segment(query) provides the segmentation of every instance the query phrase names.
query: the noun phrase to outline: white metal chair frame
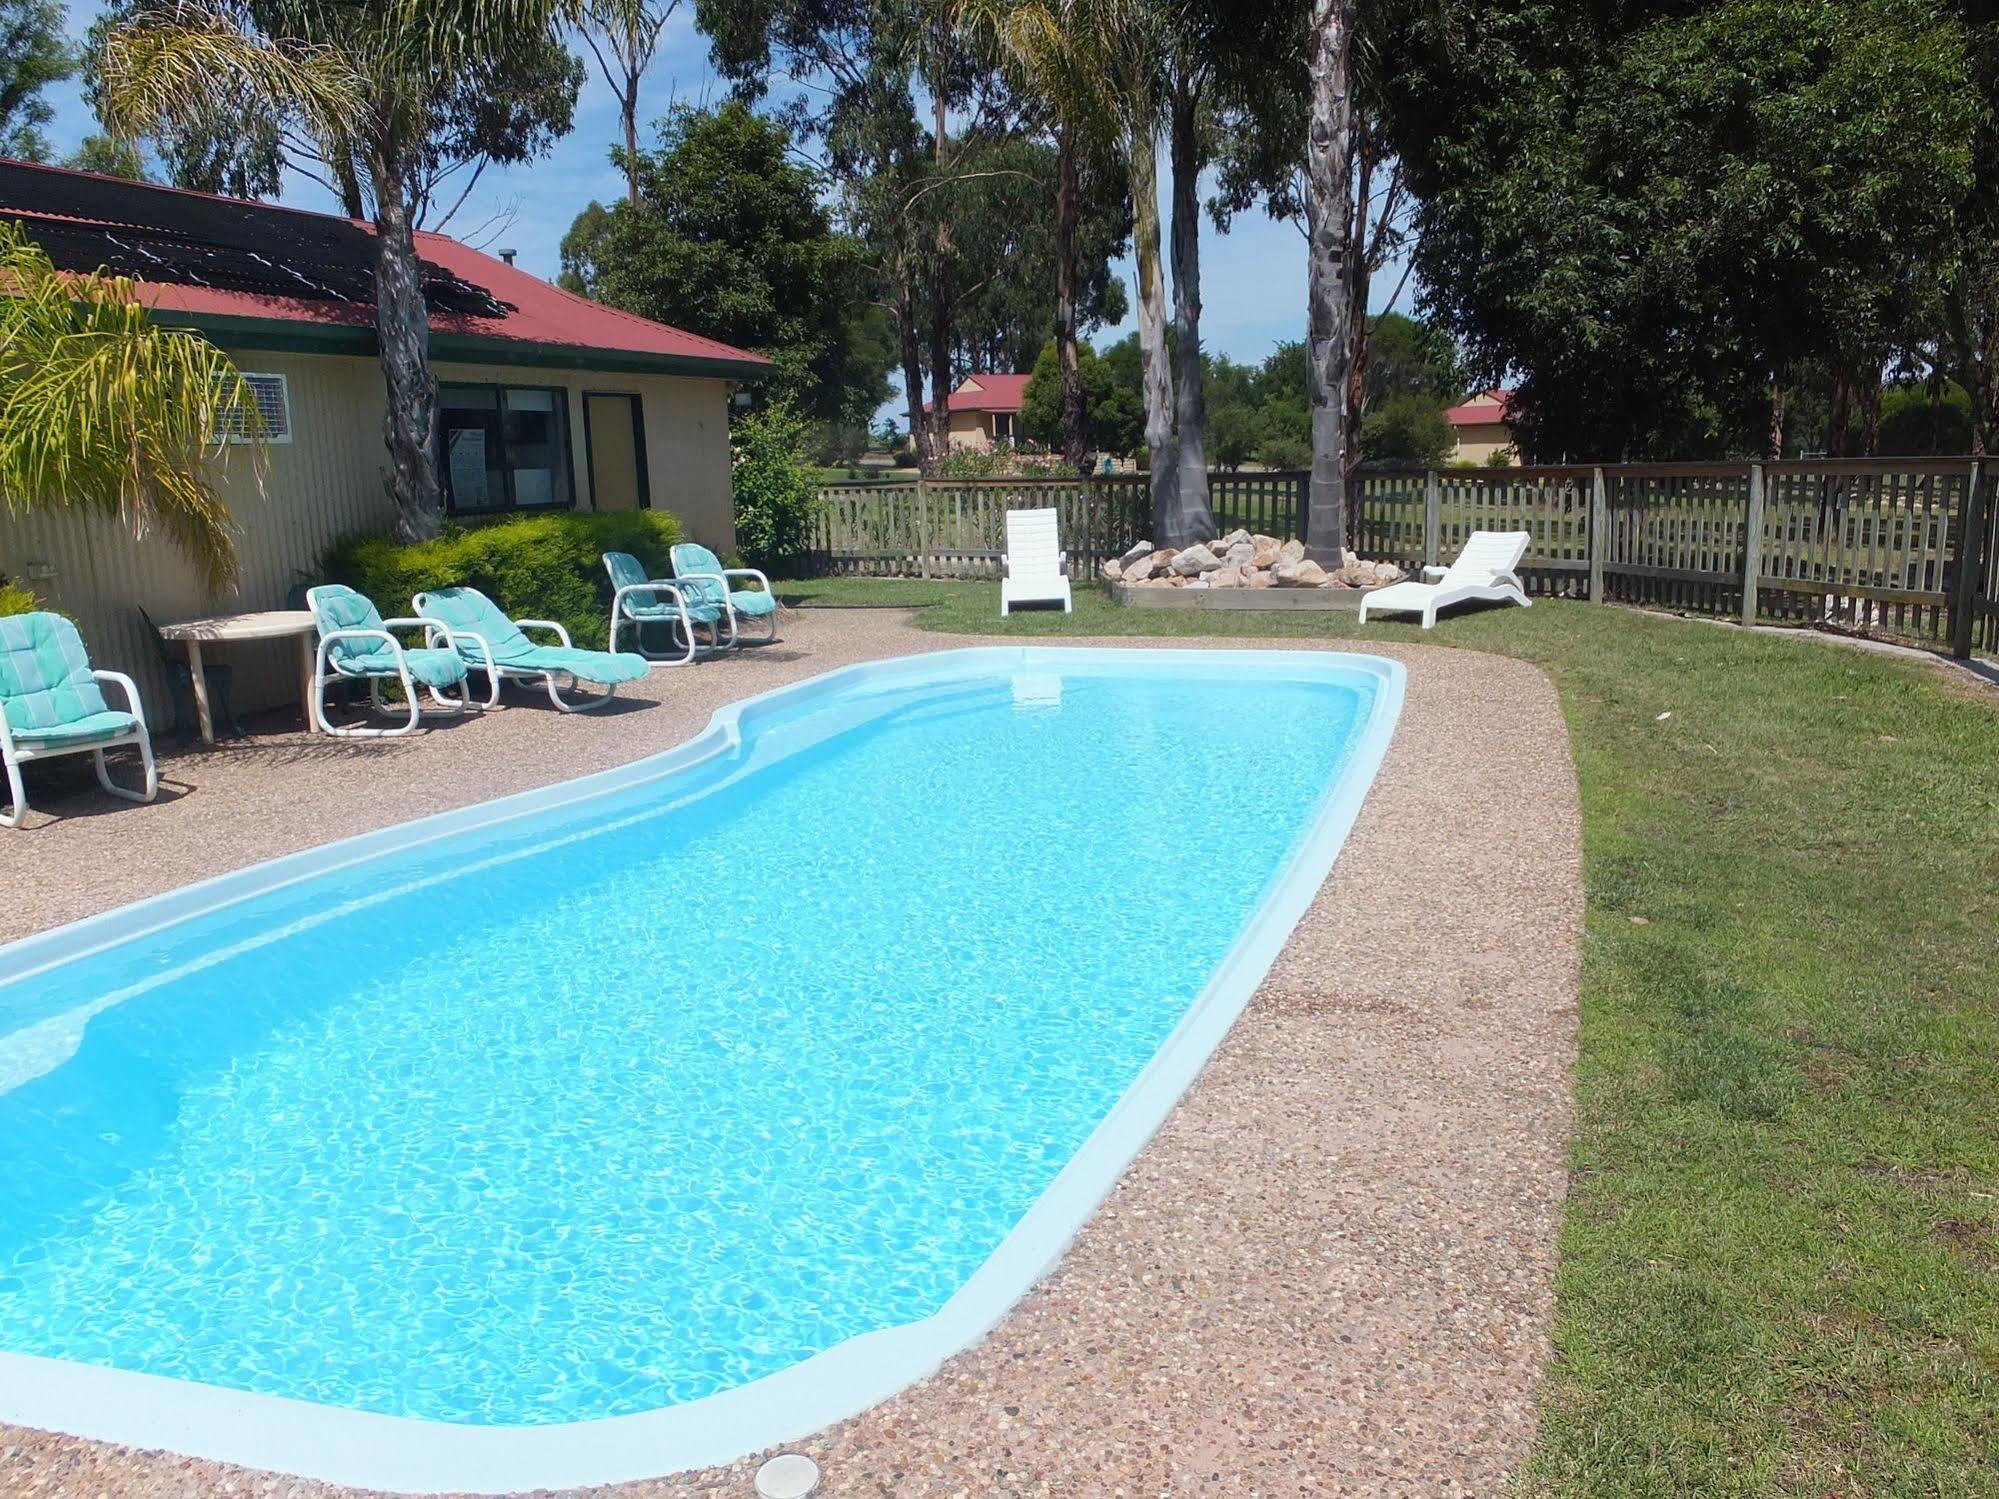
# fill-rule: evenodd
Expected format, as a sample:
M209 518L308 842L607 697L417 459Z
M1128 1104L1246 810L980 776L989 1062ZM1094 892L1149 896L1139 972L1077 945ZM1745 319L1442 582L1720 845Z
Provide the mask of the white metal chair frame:
M442 711L429 715L420 708L418 687L410 675L402 644L390 631L394 628L422 628L434 622L410 619L384 620L384 629L346 628L321 634L315 660L312 709L313 722L320 731L334 737L396 737L414 732L423 717L453 716L466 710L469 704L469 688L462 697L452 698L439 688L428 689ZM370 689L370 710L380 717L394 716L382 696L382 685L387 679L383 674L348 671L330 656L330 647L337 641L366 639L386 643L393 652L407 708L407 721L386 727L334 726L325 712L325 689L328 681L367 681ZM427 632L426 643L433 639Z
M567 679L569 691L580 692L579 679L568 671L513 666L495 660L490 643L478 632L453 629L436 620L427 618L417 621L433 633L427 636L427 644L442 636L471 669L486 672L491 686L486 700L474 705L484 710L498 706L503 680L541 681L553 706L565 713L596 711L607 705L616 694L618 684L609 684L601 695L593 698L585 694L582 701L571 703L564 700L555 682L558 675ZM564 649L574 649L570 635L559 621L521 618L510 621L520 630L536 628L552 631ZM426 594L415 595L412 606L421 610ZM457 644L466 641L476 648L476 657Z
M19 769L25 763L71 754L92 753L99 785L109 794L135 803L150 803L157 795L158 778L143 710L134 682L127 676L114 670L92 669L94 680L118 686L124 693L136 726L133 731L79 742L59 741L41 745L18 741L0 709L0 762L4 762L5 778L12 811L0 810L0 827L17 828L29 809ZM110 778L104 752L130 744L138 748L143 768L143 791L119 787Z
M689 612L683 593L673 580L650 580L617 588L612 601L608 649L619 651L619 633L622 625L632 625L638 641L631 649L648 660L676 666L692 663L700 654L712 654L728 648L734 639L733 618L730 624L730 641L722 642L718 623L710 628L710 645L704 648L699 646L694 633L696 627ZM677 657L652 654L643 648L643 625L668 623L686 644L685 653ZM639 594L663 594L671 596L671 606L678 611L678 620L645 619L628 612L627 598Z
M765 572L754 569L725 569L720 573L679 574L674 581L679 583L706 582L717 585L729 629L728 640L720 647L724 650L734 648L740 637L737 612L734 606L729 585L729 578L751 578L758 582L761 591L775 596ZM767 633L756 643L767 644L777 640L778 611L774 608L768 615L758 616L768 621Z

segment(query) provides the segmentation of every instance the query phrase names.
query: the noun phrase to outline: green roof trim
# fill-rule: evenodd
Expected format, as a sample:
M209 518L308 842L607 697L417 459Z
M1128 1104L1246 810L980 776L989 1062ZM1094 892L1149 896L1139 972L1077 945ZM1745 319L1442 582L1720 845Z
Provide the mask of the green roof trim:
M546 343L485 335L432 332L430 357L437 362L494 364L626 373L650 373L714 379L755 379L768 373L770 366L743 360L662 354ZM153 318L163 323L195 330L219 344L235 348L276 352L378 357L378 342L372 327L153 308Z

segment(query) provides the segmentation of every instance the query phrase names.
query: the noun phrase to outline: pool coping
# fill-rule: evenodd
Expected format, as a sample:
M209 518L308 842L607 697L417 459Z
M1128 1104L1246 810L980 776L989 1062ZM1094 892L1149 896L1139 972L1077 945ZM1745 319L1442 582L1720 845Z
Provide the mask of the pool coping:
M1302 668L1314 676L1361 675L1375 679L1373 707L1339 776L1325 789L1288 861L1274 874L1268 893L1168 1037L1028 1211L938 1312L920 1321L859 1335L774 1374L685 1404L631 1415L535 1427L481 1427L380 1414L26 1354L0 1353L0 1420L352 1485L412 1491L506 1491L605 1484L722 1464L853 1416L923 1378L990 1331L1057 1261L1186 1091L1240 1014L1328 874L1378 771L1403 703L1406 673L1401 663L1365 653L1035 646L964 648L847 666L720 708L692 740L624 766L349 838L239 870L0 947L0 961L26 959L31 973L243 897L479 826L538 813L673 773L741 743L742 716L760 706L859 681L959 675L953 668L1021 671L1060 665L1129 665L1152 673L1177 661L1246 674Z

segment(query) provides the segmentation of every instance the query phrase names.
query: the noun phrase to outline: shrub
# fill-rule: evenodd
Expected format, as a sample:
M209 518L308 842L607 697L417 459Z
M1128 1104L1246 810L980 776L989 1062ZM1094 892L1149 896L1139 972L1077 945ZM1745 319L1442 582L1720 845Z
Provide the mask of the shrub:
M564 511L447 528L445 536L407 545L381 533L337 540L322 561L323 580L345 584L370 597L388 618L408 614L414 593L462 584L480 589L510 616L561 621L578 647L601 648L607 641L611 588L600 558L608 550L634 553L654 577L669 573L668 550L682 535L677 519L662 511L598 513Z
M41 602L35 594L25 586L6 579L0 579L0 617L31 612L41 608Z
M733 489L738 549L751 565L777 572L804 555L809 547L817 502L816 472L806 459L806 422L786 406L779 404L740 417L732 430Z

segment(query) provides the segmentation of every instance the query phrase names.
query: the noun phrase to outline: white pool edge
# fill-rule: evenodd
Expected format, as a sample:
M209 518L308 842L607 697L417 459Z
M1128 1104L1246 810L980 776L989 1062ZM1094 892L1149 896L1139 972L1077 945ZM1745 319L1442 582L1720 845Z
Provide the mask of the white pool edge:
M739 742L741 717L757 705L873 677L957 676L952 667L1019 669L1042 665L1230 664L1235 670L1307 669L1314 674L1358 673L1376 678L1372 708L1351 755L1259 907L1186 1013L1122 1096L1000 1244L936 1314L921 1321L857 1336L774 1374L685 1404L633 1415L536 1427L482 1427L385 1415L31 1355L0 1352L0 1421L354 1486L418 1493L588 1487L719 1465L845 1420L916 1382L986 1335L1055 1264L1200 1072L1240 1014L1328 876L1380 767L1404 700L1406 669L1385 657L1316 650L1201 650L1034 646L965 648L846 666L724 707L688 742L625 766L331 843L239 870L0 947L0 971L29 974L253 894L478 826L539 812L672 773Z

